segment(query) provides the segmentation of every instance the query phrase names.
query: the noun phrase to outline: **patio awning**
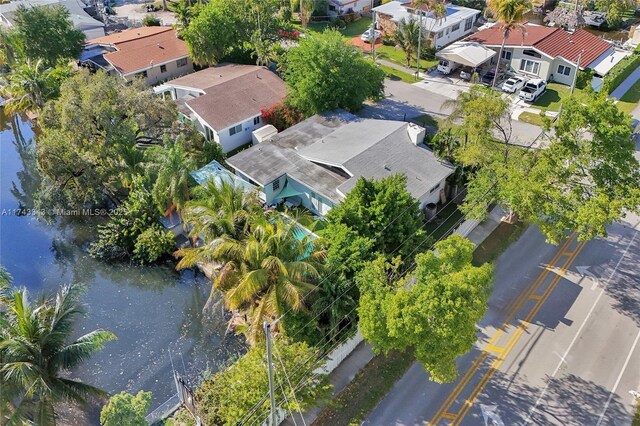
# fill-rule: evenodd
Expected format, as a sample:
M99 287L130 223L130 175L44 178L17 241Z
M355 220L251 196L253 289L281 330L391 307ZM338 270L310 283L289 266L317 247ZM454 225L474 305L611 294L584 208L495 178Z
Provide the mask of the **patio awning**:
M470 67L478 67L489 60L496 55L495 51L476 42L470 42L458 41L444 48L436 53L437 57Z
M200 169L189 174L194 178L199 185L204 185L207 181L212 180L218 185L222 182L227 182L235 184L236 186L240 186L246 191L254 190L256 187L248 182L235 175L221 165L221 164L214 160Z
M286 182L283 188L280 192L274 199L275 200L279 199L283 199L305 194L303 192L299 191L292 187Z

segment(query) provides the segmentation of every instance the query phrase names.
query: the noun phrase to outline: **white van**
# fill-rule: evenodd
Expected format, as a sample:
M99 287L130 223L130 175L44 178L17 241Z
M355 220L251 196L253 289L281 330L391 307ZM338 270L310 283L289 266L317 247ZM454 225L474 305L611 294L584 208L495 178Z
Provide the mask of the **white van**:
M437 67L437 71L445 75L449 75L450 74L461 65L459 64L445 59L441 59Z

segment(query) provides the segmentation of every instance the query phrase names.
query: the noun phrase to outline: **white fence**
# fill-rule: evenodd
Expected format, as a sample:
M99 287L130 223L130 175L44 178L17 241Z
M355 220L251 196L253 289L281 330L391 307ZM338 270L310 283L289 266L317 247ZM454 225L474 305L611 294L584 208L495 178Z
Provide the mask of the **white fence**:
M356 334L344 343L331 352L327 357L327 360L324 365L315 370L314 373L329 374L339 366L353 351L363 339L359 329Z

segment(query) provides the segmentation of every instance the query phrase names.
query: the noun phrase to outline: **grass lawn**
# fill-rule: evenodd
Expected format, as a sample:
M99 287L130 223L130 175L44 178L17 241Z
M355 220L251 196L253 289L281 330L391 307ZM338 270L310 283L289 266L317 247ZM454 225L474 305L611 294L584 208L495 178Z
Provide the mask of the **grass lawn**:
M428 114L424 114L419 116L411 118L410 121L420 124L424 127L430 128L437 132L445 120L446 119L442 118Z
M551 111L559 111L561 102L564 99L570 95L570 87L559 83L549 83L546 92L530 105L534 107ZM574 96L582 96L583 90L576 88L574 92Z
M386 77L392 80L400 80L411 84L417 82L417 81L413 75L400 71L388 66L383 65L379 65L380 68L385 71Z
M413 356L402 352L392 351L388 356L382 355L376 356L358 373L350 384L335 398L330 402L313 424L315 426L357 425L361 423L369 412L377 405L393 386L404 374L414 361Z
M383 59L388 61L393 62L406 67L406 56L403 50L397 49L393 46L382 45L376 49L376 59ZM420 62L421 69L429 68L437 64L437 60L426 60L422 59ZM415 68L415 59L409 68Z
M544 125L542 117L538 114L526 111L521 113L518 117L518 121L520 121L538 126L543 127Z
M636 412L632 422L632 426L640 426L640 399L637 399L636 402Z
M474 265L478 266L484 263L494 262L509 246L517 240L528 227L524 222L517 222L513 225L502 221L498 226L474 251L473 260Z
M631 111L637 107L640 101L640 79L625 93L617 103L618 108L623 111L627 113L631 113Z
M458 223L463 216L463 214L458 208L457 204L451 202L445 208L437 212L437 220L433 220L430 222L423 228L428 236L429 234L434 242L439 240L453 231L451 227L458 224Z
M372 22L371 18L363 17L355 21L347 24L346 28L338 30L346 39L350 39L365 32L370 27ZM307 32L323 32L328 26L330 22L310 22L307 27ZM300 31L303 31L302 26L299 21L293 21L294 27Z

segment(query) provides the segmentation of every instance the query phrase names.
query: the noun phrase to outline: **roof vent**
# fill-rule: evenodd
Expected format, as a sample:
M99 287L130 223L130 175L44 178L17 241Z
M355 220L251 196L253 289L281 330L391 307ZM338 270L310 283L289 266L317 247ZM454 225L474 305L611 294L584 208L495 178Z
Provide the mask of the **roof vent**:
M386 164L383 166L385 170L390 171L391 171L391 168L387 165Z

